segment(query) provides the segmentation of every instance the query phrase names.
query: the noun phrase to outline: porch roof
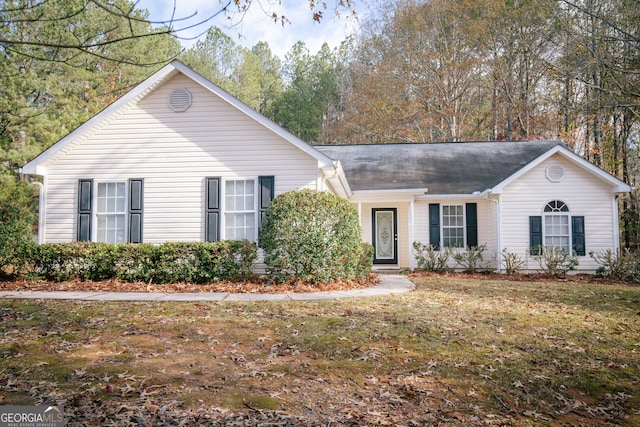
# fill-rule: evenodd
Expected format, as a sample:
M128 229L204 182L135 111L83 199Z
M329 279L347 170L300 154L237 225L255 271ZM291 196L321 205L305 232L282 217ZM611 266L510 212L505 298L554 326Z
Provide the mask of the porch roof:
M363 145L319 145L314 147L332 159L341 161L351 189L355 191L374 191L428 188L428 194L470 194L492 188L555 146L563 143L555 140L546 141L427 143L410 143Z

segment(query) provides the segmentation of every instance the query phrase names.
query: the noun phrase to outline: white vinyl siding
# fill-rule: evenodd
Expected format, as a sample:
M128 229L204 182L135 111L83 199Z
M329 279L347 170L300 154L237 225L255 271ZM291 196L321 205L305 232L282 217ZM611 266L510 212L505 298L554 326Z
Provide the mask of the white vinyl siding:
M205 231L204 204L205 177L215 176L224 179L240 179L244 177L275 176L275 195L301 188L318 188L320 184L318 161L180 73L171 80L148 95L136 104L123 109L88 135L66 149L47 162L48 172L45 182L47 194L45 211L47 216L44 241L53 243L74 241L76 233L77 185L78 179L92 178L97 182L125 181L130 178L144 178L144 242L161 243L165 241L203 241ZM184 112L176 113L169 108L167 100L172 89L186 87L192 95L192 106Z
M525 268L532 270L540 269L538 261L529 255L529 216L544 216L544 208L549 202L560 200L567 204L572 216L584 216L585 222L586 252L596 252L614 247L614 234L616 229L613 221L619 221L615 215L612 188L600 179L559 155L554 155L534 168L514 182L507 186L500 196L502 227L501 233L503 248L522 257L526 263ZM552 182L546 178L546 170L551 165L562 165L565 170L565 178L559 182ZM598 266L588 255L579 257L579 270L595 271Z

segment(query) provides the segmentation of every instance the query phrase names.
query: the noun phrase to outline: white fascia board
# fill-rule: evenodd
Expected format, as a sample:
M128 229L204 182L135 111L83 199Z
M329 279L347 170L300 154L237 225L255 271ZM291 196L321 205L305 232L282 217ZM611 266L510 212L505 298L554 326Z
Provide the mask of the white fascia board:
M463 194L427 194L416 197L416 200L467 200L484 198L485 192L481 193Z
M352 197L350 197L350 201L355 202L361 202L365 203L370 202L408 202L417 200L419 196L424 195L427 190L428 189L425 188L421 189L400 189L378 190L363 190L353 191Z
M289 132L239 100L204 77L178 61L173 61L170 65L196 82L206 89L213 93L233 107L242 112L271 131L287 141L299 149L318 161L320 168L333 166L334 160L299 138Z
M97 114L61 139L21 168L22 173L29 175L46 175L46 163L57 154L64 151L69 145L81 138L85 138L92 133L102 123L122 108L132 102L137 102L140 98L148 93L168 78L177 73L176 68L172 62L158 71Z
M605 171L594 165L565 147L561 145L556 145L546 152L492 188L490 189L492 194L501 194L504 188L555 154L558 154L571 161L593 175L594 175L612 186L612 193L627 193L631 191L632 187Z

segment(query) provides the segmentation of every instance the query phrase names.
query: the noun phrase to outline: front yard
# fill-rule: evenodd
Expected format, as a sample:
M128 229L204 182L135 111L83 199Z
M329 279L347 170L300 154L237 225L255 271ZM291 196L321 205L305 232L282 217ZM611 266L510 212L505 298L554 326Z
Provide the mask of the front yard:
M414 276L416 291L396 296L317 302L203 303L125 303L7 300L0 301L0 404L33 404L45 401L64 405L68 425L265 425L269 426L418 425L599 426L640 424L640 286L580 283L568 281L534 282L470 278L455 276Z

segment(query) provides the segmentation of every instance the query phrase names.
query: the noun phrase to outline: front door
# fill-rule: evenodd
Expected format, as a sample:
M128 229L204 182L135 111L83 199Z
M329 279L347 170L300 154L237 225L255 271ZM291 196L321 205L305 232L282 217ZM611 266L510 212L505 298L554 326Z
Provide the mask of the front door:
M397 249L397 225L396 221L397 213L397 209L393 208L372 208L373 228L374 264L398 264Z

